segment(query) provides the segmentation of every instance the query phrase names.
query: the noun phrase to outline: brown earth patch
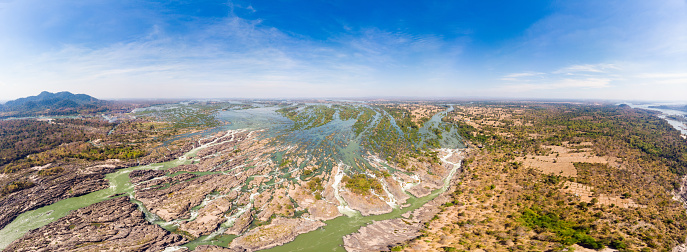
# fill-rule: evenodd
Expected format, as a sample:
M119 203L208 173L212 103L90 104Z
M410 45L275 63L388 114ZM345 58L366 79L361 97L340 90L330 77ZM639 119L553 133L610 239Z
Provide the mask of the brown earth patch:
M631 207L636 208L640 207L644 208L647 207L636 203L631 199L625 199L618 196L611 196L603 194L599 194L598 196L594 196L594 187L581 184L575 182L565 181L561 190L561 191L572 194L579 197L580 201L590 203L595 197L598 201L598 204L605 205L613 205L625 208L629 208Z
M560 146L541 146L544 148L550 150L548 155L532 155L530 154L523 157L516 158L516 161L521 162L527 167L530 167L538 170L546 174L555 175L559 175L567 177L577 177L577 170L574 166L573 163L579 162L608 164L614 166L618 166L614 158L605 156L601 157L595 155L591 153L590 142L589 145L585 144Z

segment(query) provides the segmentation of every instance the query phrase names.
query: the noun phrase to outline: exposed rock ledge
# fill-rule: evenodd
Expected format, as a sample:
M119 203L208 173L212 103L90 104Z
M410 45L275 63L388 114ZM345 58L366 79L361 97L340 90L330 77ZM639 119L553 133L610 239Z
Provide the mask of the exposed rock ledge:
M686 176L682 178L681 186L679 191L674 193L674 195L673 199L682 202L686 209L687 207L687 176ZM687 238L684 243L677 246L672 249L672 252L687 252Z
M170 233L156 225L151 224L145 220L142 212L138 210L136 205L132 203L125 196L105 201L77 210L58 220L45 226L31 231L8 246L5 251L101 251L105 250L118 251L160 251L169 246L178 246L188 241L182 236Z
M364 216L374 215L378 215L392 212L393 208L386 203L377 196L373 195L361 195L346 191L339 193L348 204L350 208L358 211Z
M256 251L282 245L293 240L300 234L316 230L316 229L325 225L323 222L303 219L291 219L279 217L273 220L271 224L253 229L244 235L233 240L230 246L231 249L237 250Z
M403 218L399 218L380 221L376 221L369 225L361 228L357 232L343 237L344 247L348 252L376 251L389 251L389 248L419 236L420 230L424 227L424 223L428 222L433 217L440 212L439 206L451 200L450 193L455 190L456 176L451 181L452 185L448 190L426 204L410 213L403 214Z
M226 248L213 245L203 245L196 247L195 252L235 252L244 251L246 250L242 250L232 249ZM181 250L184 251L190 251L188 250Z
M448 201L449 199L448 195L443 194L412 212L412 217L408 214L404 214L404 218L399 218L380 221L376 221L367 226L360 228L358 232L343 237L344 247L348 252L369 251L389 251L389 247L399 244L419 236L425 222L429 221L433 216L440 212L439 206Z
M420 223L414 222L400 218L378 221L377 221L365 227L361 228L358 232L344 237L344 246L347 251L389 251L388 247L393 244L399 244L403 242L414 238L420 235L419 231L422 227Z

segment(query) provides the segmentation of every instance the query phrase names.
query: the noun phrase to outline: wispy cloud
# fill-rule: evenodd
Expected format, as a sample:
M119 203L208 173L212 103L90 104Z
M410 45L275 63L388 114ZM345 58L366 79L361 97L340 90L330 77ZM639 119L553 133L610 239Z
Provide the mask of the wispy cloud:
M523 72L521 73L514 73L503 76L500 80L505 81L517 81L524 77L529 77L545 75L545 73L539 72Z
M616 74L621 68L614 64L603 63L599 64L592 64L570 65L548 73L542 72L525 72L508 74L499 79L505 83L501 87L506 90L510 90L514 92L526 92L536 90L542 91L547 90L588 90L609 88L614 80L617 80Z
M565 67L552 72L555 74L563 74L572 75L578 73L606 73L613 70L621 70L619 67L613 64L585 64L581 65L574 65Z
M592 89L607 88L611 82L611 79L595 78L588 78L584 79L564 79L551 82L518 84L508 85L504 87L508 90L513 91L520 92L524 92L536 90L556 90L579 89Z

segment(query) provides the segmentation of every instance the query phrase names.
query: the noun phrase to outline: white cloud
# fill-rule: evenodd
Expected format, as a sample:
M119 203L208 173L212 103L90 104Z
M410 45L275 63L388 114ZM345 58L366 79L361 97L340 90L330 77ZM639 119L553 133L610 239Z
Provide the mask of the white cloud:
M619 79L616 75L621 68L615 64L603 63L597 64L580 64L567 66L549 73L529 71L529 72L514 73L503 76L500 80L505 84L501 86L506 90L510 90L513 92L525 92L537 90L542 91L548 90L550 91L579 90L597 90L611 87L611 83Z
M531 91L536 90L555 90L559 91L571 89L594 89L607 88L612 81L611 79L597 78L587 78L585 79L564 79L551 82L531 83L521 84L517 84L502 86L507 90L521 92Z
M524 72L520 73L514 73L503 76L500 80L505 81L516 81L520 80L525 77L529 77L545 75L545 73L539 72Z
M350 61L350 55L341 56L341 52L324 46L293 38L272 27L261 27L257 25L259 21L245 20L231 14L226 18L205 26L187 35L169 35L159 26L153 26L145 37L124 43L116 43L96 48L79 45L66 44L57 50L34 52L24 52L12 58L0 58L0 84L3 89L0 99L8 99L35 94L43 90L53 91L57 89L91 94L101 98L130 97L235 97L337 96L359 95L356 90L365 88L374 78L375 68L363 61Z
M557 74L562 74L573 75L577 73L606 73L613 70L621 70L619 67L613 64L585 64L581 65L576 65L568 66L552 72L552 73Z
M643 73L635 75L635 77L639 78L654 79L674 79L687 78L687 72L682 72L680 73Z

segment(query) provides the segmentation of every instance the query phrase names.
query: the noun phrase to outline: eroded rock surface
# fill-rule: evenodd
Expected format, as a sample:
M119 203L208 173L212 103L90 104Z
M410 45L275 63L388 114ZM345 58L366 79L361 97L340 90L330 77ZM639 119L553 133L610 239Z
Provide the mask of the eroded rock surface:
M259 227L251 230L242 236L232 241L230 248L235 249L244 249L250 251L265 249L281 245L294 240L297 235L315 230L325 225L323 222L303 219L298 219L276 218L268 225Z
M387 213L391 212L393 209L391 206L377 196L372 194L366 195L361 195L345 191L340 194L348 204L350 208L358 211L364 216L375 215Z
M381 221L377 221L367 226L360 228L357 232L344 237L344 247L348 252L367 251L387 251L392 247L396 245L415 238L420 235L420 230L424 228L424 224L432 219L437 214L441 211L440 206L451 200L450 193L454 191L458 180L454 176L449 182L449 188L443 193L414 211L403 214L401 218L392 219ZM435 179L432 186L438 187ZM452 168L455 166L447 167L445 168ZM457 172L461 171L458 168Z
M223 217L224 213L231 207L231 198L223 197L213 201L203 208L199 209L198 215L193 221L185 223L181 225L180 229L186 231L192 235L196 237L203 235L207 235L213 232L221 223L225 221Z
M129 173L130 181L132 183L137 183L148 180L152 179L152 178L161 176L165 174L165 171L155 170L134 170Z
M245 231L253 220L254 211L246 211L237 218L234 222L233 226L226 230L225 234L239 235Z
M223 194L229 193L230 189L239 185L240 181L231 176L219 174L215 174L200 177L173 185L165 189L155 190L155 189L139 191L136 194L136 198L142 202L149 210L167 221L190 217L189 210L193 207L199 205L210 192L217 192Z
M29 232L20 239L15 241L8 246L5 251L101 251L105 250L120 251L160 251L169 246L178 246L188 241L182 236L170 233L156 225L150 223L145 220L142 212L138 210L136 205L132 203L125 196L105 201L77 210L62 218L52 223Z
M350 252L357 251L388 251L390 246L401 243L419 236L420 232L419 231L423 226L419 223L410 221L405 219L398 218L388 220L376 221L369 225L360 229L358 232L344 237L345 249Z
M203 245L196 247L197 248L193 251L200 252L242 252L247 250L239 249L234 249L221 247L213 245Z
M63 167L66 170L56 175L46 177L36 176L31 181L37 185L30 188L9 194L0 200L0 228L4 227L8 224L21 213L52 204L63 199L79 196L106 188L109 184L104 179L106 174L113 171L120 166L113 165L97 165L92 167L82 168L75 166Z
M424 223L428 222L435 215L440 212L440 206L451 199L444 193L421 207L409 213L404 214L404 218L399 218L373 222L373 223L367 226L360 228L358 232L344 236L344 247L348 252L361 251L388 251L389 248L406 241L418 237L422 228L424 228Z

